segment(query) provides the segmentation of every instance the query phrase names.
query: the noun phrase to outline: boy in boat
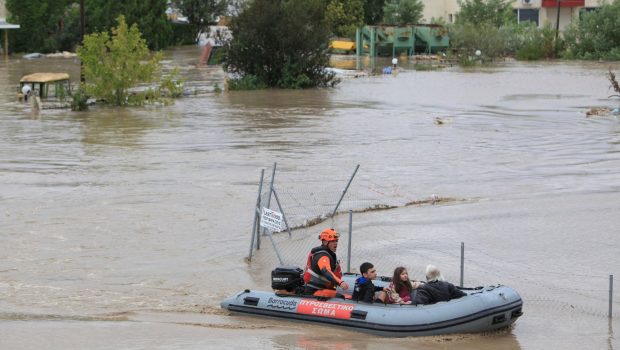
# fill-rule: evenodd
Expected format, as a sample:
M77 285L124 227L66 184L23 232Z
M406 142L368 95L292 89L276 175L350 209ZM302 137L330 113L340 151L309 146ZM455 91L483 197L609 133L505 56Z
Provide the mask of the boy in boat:
M333 298L337 296L336 287L339 286L346 292L349 288L348 284L342 280L342 272L336 254L339 239L339 235L333 228L327 228L318 236L321 241L321 245L312 249L308 255L307 263L304 275L305 289L305 294L310 294L319 297Z
M439 269L432 265L428 265L426 269L426 276L427 282L418 287L417 292L414 297L413 304L433 304L442 301L447 301L468 295L457 288L451 283L444 281Z
M352 299L358 301L372 303L376 301L385 303L386 294L383 287L375 287L372 280L376 278L377 272L372 263L368 262L365 262L360 265L360 272L363 276L356 278Z

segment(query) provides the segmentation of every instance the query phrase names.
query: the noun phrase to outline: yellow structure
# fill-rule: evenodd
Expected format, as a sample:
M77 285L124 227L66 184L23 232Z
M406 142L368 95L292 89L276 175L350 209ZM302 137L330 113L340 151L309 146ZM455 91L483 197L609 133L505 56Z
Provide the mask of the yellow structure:
M20 93L25 85L29 85L33 91L37 91L41 100L50 97L60 97L68 95L71 89L69 74L65 73L35 73L23 76L20 80Z
M355 51L356 45L355 47L355 42L348 40L332 40L330 43L330 49L342 51L352 52Z

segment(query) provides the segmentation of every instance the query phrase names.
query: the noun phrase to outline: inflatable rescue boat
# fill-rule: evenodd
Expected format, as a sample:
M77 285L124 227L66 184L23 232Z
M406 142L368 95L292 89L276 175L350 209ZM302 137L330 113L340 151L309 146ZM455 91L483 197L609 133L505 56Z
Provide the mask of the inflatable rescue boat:
M235 313L291 319L342 326L379 335L400 337L411 336L424 336L453 333L469 333L489 331L509 326L521 316L523 303L518 293L510 287L498 285L484 287L470 288L461 288L467 295L458 299L427 305L404 305L375 303L371 304L344 298L321 299L312 296L264 291L245 290L225 299L220 306ZM344 279L352 289L358 275L354 274L345 274ZM372 281L377 286L388 286L389 278L382 277ZM272 274L272 287L278 283L286 278ZM352 290L340 291L351 295Z

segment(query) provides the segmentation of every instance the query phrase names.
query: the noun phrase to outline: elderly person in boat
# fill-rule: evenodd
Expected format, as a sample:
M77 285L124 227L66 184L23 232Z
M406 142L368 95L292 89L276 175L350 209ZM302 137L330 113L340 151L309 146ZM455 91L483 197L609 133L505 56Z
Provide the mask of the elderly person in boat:
M426 269L426 276L427 282L419 286L412 301L413 304L433 304L442 301L447 301L465 296L467 294L458 289L452 284L444 280L439 269L432 265L428 265Z

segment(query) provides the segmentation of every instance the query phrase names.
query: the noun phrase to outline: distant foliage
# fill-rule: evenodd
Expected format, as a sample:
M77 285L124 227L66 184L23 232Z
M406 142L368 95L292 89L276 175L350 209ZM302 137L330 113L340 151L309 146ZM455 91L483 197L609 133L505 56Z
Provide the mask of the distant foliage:
M11 47L17 51L28 52L38 52L73 51L80 42L80 13L79 0L40 0L36 1L16 0L6 0L6 6L11 15L10 20L21 25L20 29L11 34ZM166 0L144 0L138 1L116 0L85 0L84 4L86 21L85 26L85 34L102 31L109 31L114 25L114 20L118 15L123 14L129 24L137 23L139 27L144 29L143 35L149 47L156 50L164 48L172 42L172 26L165 13L167 6Z
M126 21L130 26L136 24L141 29L143 38L151 50L160 50L166 48L173 40L172 24L168 19L166 14L167 0L142 0L138 1L116 0L85 0L86 18L86 32L91 33L105 31L110 31L116 24L115 20L119 15L123 15Z
M483 23L479 25L475 25L471 23L455 24L450 30L450 43L452 48L460 63L465 65L469 65L477 61L482 62L489 62L504 55L505 51L505 39L498 28L488 23ZM480 57L475 54L478 49L481 53Z
M470 24L476 26L492 26L497 28L509 23L516 23L516 19L511 5L513 1L509 0L457 0L460 8L457 17L456 24Z
M363 8L364 12L364 24L369 25L374 25L378 24L382 21L383 17L383 9L385 5L386 0L366 0L362 2L365 4Z
M604 3L599 9L590 12L582 13L580 20L575 20L569 25L564 34L566 49L562 55L567 58L594 59L620 60L620 0L615 0L611 3Z
M453 52L461 63L466 65L478 62L492 62L499 58L507 56L513 56L520 60L535 60L554 57L555 51L555 31L548 23L542 28L538 28L535 23L529 21L518 23L511 7L511 1L505 0L459 0L461 9L457 17L457 22L450 27L450 39ZM477 50L481 52L480 56L474 55Z
M13 0L6 0L5 6L9 12L9 22L22 25L20 29L11 31L9 36L11 41L10 46L13 50L20 52L41 52L45 53L63 50L72 50L79 39L79 17L75 17L79 13L74 6L75 1L65 0L43 0L35 1Z
M227 45L227 59L225 65L226 70L236 76L229 85L232 90L239 80L239 86L291 88L307 88L319 86L330 86L336 83L333 73L327 71L329 61L328 50L329 29L324 20L324 12L325 6L323 0L253 0L238 16L233 18L231 28L234 37Z
M555 57L555 29L548 23L541 29L537 28L533 22L528 25L517 26L515 27L522 30L513 31L513 36L518 36L521 41L515 53L515 57L520 60L537 60L545 58L546 59Z
M172 0L172 2L184 15L188 17L189 25L193 30L194 34L198 33L201 30L206 30L208 26L216 24L216 19L220 16L225 14L230 1L226 0Z
M388 25L395 25L399 26L419 23L422 21L424 5L420 0L388 0L385 5L383 10L384 14L384 18L383 22Z
M137 25L128 26L123 16L118 16L118 26L112 29L111 35L107 32L95 33L85 37L83 46L78 49L78 55L84 65L84 72L87 83L85 89L88 94L115 106L135 105L142 104L149 96L150 92L129 94L129 89L141 83L153 81L160 70L161 52L151 56L147 46L138 29Z
M330 0L325 11L325 15L327 23L333 35L341 37L355 38L356 29L362 27L364 24L364 19L363 0Z

